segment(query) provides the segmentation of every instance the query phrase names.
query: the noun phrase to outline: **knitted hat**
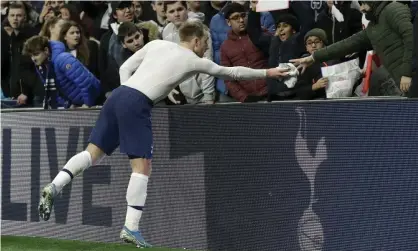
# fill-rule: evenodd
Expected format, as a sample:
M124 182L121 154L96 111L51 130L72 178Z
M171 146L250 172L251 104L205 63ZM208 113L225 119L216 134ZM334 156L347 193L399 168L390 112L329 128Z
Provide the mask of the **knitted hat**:
M284 13L279 16L277 20L277 24L282 23L282 22L288 24L297 32L299 32L300 28L300 24L298 20L294 15L286 13Z
M306 44L306 40L310 37L313 36L317 37L326 45L328 44L326 32L324 30L317 28L315 28L306 33L306 35L304 37L304 41Z

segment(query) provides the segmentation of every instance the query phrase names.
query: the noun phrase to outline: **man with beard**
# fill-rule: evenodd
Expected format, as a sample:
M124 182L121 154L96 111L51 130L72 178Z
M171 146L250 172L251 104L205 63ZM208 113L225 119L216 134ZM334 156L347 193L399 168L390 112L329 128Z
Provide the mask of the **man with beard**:
M403 93L407 93L411 84L412 70L413 36L413 29L410 11L406 5L397 2L365 1L361 1L361 11L365 13L367 18L370 22L366 29L357 33L350 37L313 53L311 56L303 58L291 60L290 61L304 70L315 62L323 62L332 59L337 59L350 54L364 50L373 49L382 61L383 65L388 71L393 78L397 86Z

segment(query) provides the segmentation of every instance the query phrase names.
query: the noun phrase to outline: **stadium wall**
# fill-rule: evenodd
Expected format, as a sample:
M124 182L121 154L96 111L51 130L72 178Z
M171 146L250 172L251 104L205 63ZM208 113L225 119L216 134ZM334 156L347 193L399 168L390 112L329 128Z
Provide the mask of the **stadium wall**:
M149 185L146 207L140 226L146 238L155 245L185 248L197 250L391 250L418 250L418 101L374 100L369 101L334 101L322 102L253 104L156 108L153 113L153 127L155 138L153 170ZM2 222L2 235L36 236L105 242L117 242L126 212L125 193L130 175L129 160L119 153L105 159L98 167L90 168L63 191L55 206L55 211L48 222L40 221L37 210L40 189L52 179L70 157L84 148L99 111L95 110L42 111L2 112Z

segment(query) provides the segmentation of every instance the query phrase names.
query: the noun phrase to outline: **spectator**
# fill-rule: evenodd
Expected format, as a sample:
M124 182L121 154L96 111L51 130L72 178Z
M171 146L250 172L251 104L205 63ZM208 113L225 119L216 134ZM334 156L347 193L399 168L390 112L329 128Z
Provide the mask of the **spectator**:
M269 57L268 62L268 67L276 67L281 63L287 63L290 59L300 57L305 51L304 37L308 31L312 29L314 22L313 11L305 3L298 1L290 3L290 7L297 15L297 19L293 14L285 13L279 15L277 29L274 36L267 33L264 33L260 27L260 14L254 11L255 9L249 12L248 23L248 33L252 42ZM268 100L272 102L273 98L287 99L287 94L291 95L292 91L285 85L283 81L272 79L267 79L268 95ZM302 25L300 25L299 20L301 20Z
M41 12L39 16L38 24L37 29L40 29L44 24L47 21L51 18L54 17L58 17L60 14L59 9L56 9L57 5L56 3L52 4L52 1L45 1Z
M46 0L45 3L49 3L48 4L54 11L59 12L60 8L65 5L65 1L55 1L57 0L49 1L51 0Z
M52 108L63 106L67 108L71 105L75 105L82 106L82 105L93 106L100 91L100 83L74 56L69 53L65 52L65 46L62 42L56 41L50 41L46 38L41 36L34 36L25 43L24 49L24 53L31 57L37 68L42 68L39 77L43 79L45 90L45 102ZM64 100L60 99L59 97L64 98Z
M100 41L99 58L99 73L102 85L109 86L113 84L107 82L117 81L117 77L109 74L108 69L109 66L108 59L111 55L118 63L123 59L120 58L119 51L123 48L117 37L118 29L120 24L126 22L134 22L134 12L133 5L131 1L112 1L111 4L111 8L112 10L109 22L110 29L103 35Z
M322 78L321 68L329 66L338 62L334 61L331 61L329 62L318 62L313 65L300 75L296 84L294 88L294 98L298 99L307 100L315 99L326 98L326 94L325 89L328 83L328 78ZM322 48L328 44L327 35L325 31L321 29L315 28L310 31L305 35L304 39L306 47L306 50L310 56L316 51Z
M73 21L69 21L64 24L61 28L59 40L64 43L68 51L81 62L84 66L88 68L90 72L97 76L98 76L98 44L95 42L87 39L80 24Z
M189 103L193 104L200 103L208 103L213 104L215 99L214 81L215 81L213 77L205 74L197 74L196 77L190 79L183 82L179 85L179 89L184 96L185 100L180 96L175 99L181 103ZM166 1L164 4L164 8L167 18L170 23L163 29L163 39L180 44L180 39L178 30L181 25L189 19L194 19L193 14L189 15L187 9L186 1ZM211 39L209 33L209 29L207 29L208 35L208 48L205 53L204 57L212 61ZM204 19L200 16L203 19L196 19L203 23Z
M168 22L167 23L166 16L164 10L164 1L160 0L156 0L158 1L152 1L151 4L153 11L154 9L155 14L153 18L153 19L157 24L159 27L159 32L162 33L165 26Z
M80 13L74 5L69 4L65 4L59 9L60 13L60 18L67 21L72 21L78 24L81 24L82 26L82 22L80 18ZM88 37L89 32L83 28L85 32Z
M2 34L1 42L2 44L2 54L5 55L3 59L2 70L6 70L6 72L2 72L2 80L1 85L3 93L8 97L16 98L21 95L20 74L19 69L23 59L21 53L24 42L34 34L33 30L25 21L26 14L24 5L16 3L9 5L7 11L7 19L5 19L1 30Z
M322 11L319 15L317 20L316 27L324 30L329 38L329 45L347 38L363 29L362 22L362 15L360 11L356 9L351 8L352 1L339 1L329 0ZM343 58L342 57L341 61L347 61L352 59L355 57L360 57L360 67L363 65L366 53L366 51L362 51Z
M148 37L150 41L155 40L160 38L160 33L158 25L155 21L144 21L143 18L143 12L144 10L142 1L133 1L134 13L136 19L138 23L139 28L148 30Z
M310 65L315 61L323 62L327 60L340 58L346 55L363 50L373 48L375 52L382 61L383 65L388 71L401 91L406 93L410 87L412 74L413 33L413 29L411 21L410 12L406 5L396 2L384 2L364 1L361 6L362 11L366 13L366 17L370 22L366 29L346 39L317 51L311 56L292 61L296 64L302 64L303 68Z
M360 11L351 8L351 1L327 1L325 7L319 15L317 20L316 27L321 29L325 31L330 44L340 41L362 30L362 25L361 21L362 15Z
M247 33L246 28L247 12L243 5L236 3L231 3L228 7L224 14L228 25L232 28L228 33L228 39L224 41L221 47L221 65L229 67L242 66L257 69L262 69L267 68L267 60L263 52L256 47L251 41ZM225 81L228 92L234 99L240 102L254 102L264 100L267 94L266 81L264 80L238 81Z
M108 70L111 75L117 76L118 81L110 82L106 82L106 84L102 86L103 90L105 93L106 98L108 98L113 90L120 86L119 67L131 56L136 52L142 48L149 40L145 30L141 30L138 26L130 22L124 22L119 27L118 34L118 38L123 45L123 48L120 52L122 60L119 63L115 61L113 57L109 58L109 65Z
M103 35L108 31L109 27L109 22L111 11L110 3L102 1L80 1L80 8L81 12L80 14L80 18L86 29L90 34L90 36L96 39L96 40L100 40Z
M227 2L228 1L203 1L201 4L201 8L203 12L205 15L205 19L204 24L209 27L210 27L210 23L213 17L214 16L220 12Z
M210 23L210 28L212 39L213 48L214 54L214 62L220 64L220 48L223 42L227 39L228 33L231 28L227 23L224 13L228 10L228 3L220 12L213 17ZM274 33L275 27L273 18L270 13L264 12L259 16L260 29L266 29L269 31ZM227 90L225 84L223 80L218 79L216 83L216 89L222 94L227 94Z
M201 11L201 5L200 1L187 1L187 8L189 12L198 13L202 12Z
M26 17L26 22L29 26L34 27L36 27L38 24L39 19L39 15L36 11L32 6L30 1L15 1L15 3L17 3L22 4L25 9Z

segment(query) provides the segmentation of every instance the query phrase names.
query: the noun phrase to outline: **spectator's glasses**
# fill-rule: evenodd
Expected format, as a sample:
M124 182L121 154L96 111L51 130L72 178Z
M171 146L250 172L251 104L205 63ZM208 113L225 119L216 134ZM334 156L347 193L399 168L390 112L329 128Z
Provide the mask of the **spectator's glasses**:
M240 18L245 19L247 17L247 13L243 12L244 13L240 13L235 15L230 16L229 19L230 20L236 21L240 19Z
M320 40L317 40L313 41L307 41L306 44L307 45L311 47L315 44L316 45L321 45L323 42Z
M139 38L143 35L142 34L141 32L140 34L138 34L133 38L130 39L125 42L126 44L130 44L134 42L136 40L141 39Z

